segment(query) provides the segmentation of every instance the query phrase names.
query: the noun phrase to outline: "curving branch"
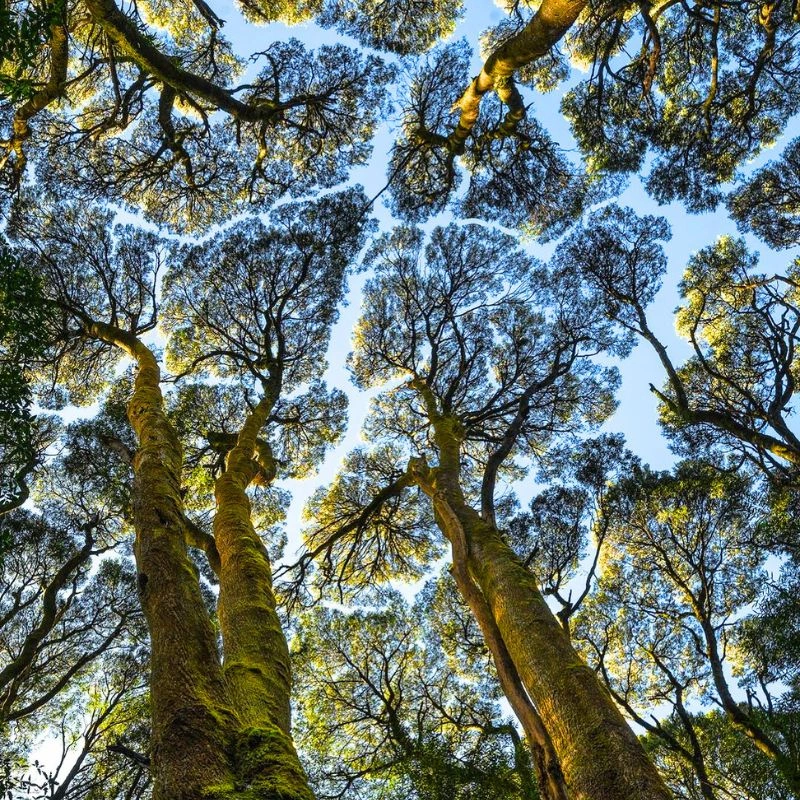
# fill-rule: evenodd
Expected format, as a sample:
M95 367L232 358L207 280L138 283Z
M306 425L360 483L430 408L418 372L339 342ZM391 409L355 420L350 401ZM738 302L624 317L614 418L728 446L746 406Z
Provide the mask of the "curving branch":
M461 111L455 130L447 137L448 147L457 153L463 152L465 143L471 134L479 115L481 101L488 92L495 91L508 110L506 116L496 134L506 136L511 134L525 115L525 107L513 79L514 72L524 66L547 54L564 36L587 5L587 0L544 0L537 12L524 28L495 49L486 60L479 74L472 81L461 97L453 106L454 111Z
M94 521L84 527L84 543L73 555L64 562L44 589L41 605L42 609L40 621L26 636L17 656L0 671L0 690L4 690L32 664L38 652L42 640L53 630L59 619L59 593L64 589L74 572L90 558L94 544L93 531L98 522ZM3 699L3 709L7 714L9 697Z
M65 8L60 19L52 24L50 29L51 33L49 41L50 57L49 74L46 84L15 111L10 139L1 143L7 152L0 160L0 170L4 167L11 155L15 156L13 172L15 182L20 180L26 165L26 157L24 151L24 143L30 136L30 122L33 117L57 99L62 94L67 78L68 56L69 45L65 18Z

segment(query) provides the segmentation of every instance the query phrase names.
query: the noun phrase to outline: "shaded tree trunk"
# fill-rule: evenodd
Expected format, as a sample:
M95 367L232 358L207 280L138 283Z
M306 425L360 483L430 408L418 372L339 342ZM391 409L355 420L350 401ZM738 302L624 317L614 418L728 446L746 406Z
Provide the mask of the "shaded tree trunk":
M543 800L568 800L568 795L562 771L552 741L540 716L527 694L491 612L480 589L474 582L469 572L466 544L457 521L449 517L442 518L437 514L437 520L442 527L448 525L455 537L452 541L453 573L458 589L477 621L496 669L501 688L524 730L536 770L538 785Z

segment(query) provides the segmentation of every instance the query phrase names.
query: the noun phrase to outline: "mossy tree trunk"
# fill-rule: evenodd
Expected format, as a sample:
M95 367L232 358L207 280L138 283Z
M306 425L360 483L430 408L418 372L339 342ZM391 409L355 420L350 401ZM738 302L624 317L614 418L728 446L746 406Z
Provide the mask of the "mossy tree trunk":
M137 362L134 389L127 413L139 443L134 460L133 509L139 592L151 638L151 688L153 797L162 800L314 800L290 739L288 705L289 677L287 647L275 613L267 555L252 526L245 489L251 478L243 480L236 447L233 452L234 469L227 471L217 490L221 514L215 529L222 534L218 549L225 665L221 662L214 628L202 598L197 570L187 553L186 537L190 535L181 500L182 447L164 411L159 367L155 356L137 337L101 322L88 326L89 335L120 347ZM243 431L240 450L249 435Z
M197 572L188 555L184 537L183 511L180 490L183 449L164 411L159 366L152 352L135 337L110 326L97 324L91 332L125 350L137 363L134 391L128 406L128 417L139 442L134 461L133 514L136 536L134 549L138 575L138 590L150 634L152 741L151 759L155 800L179 800L205 797L210 789L234 788L235 783L228 755L238 721L229 703L212 624L202 598Z
M252 522L250 502L245 489L257 478L266 483L275 477L275 463L268 445L257 437L267 419L277 392L267 392L247 417L234 446L227 456L225 470L215 483L216 508L214 534L220 558L220 589L218 611L224 647L224 675L234 703L247 734L240 744L240 769L247 771L247 783L272 791L280 798L312 798L305 775L294 748L290 732L290 706L291 672L288 646L277 614L269 555Z
M440 528L451 544L461 541L466 554L468 571L483 598L519 678L535 706L557 754L570 797L576 800L670 800L670 793L605 688L572 647L569 638L545 602L534 576L527 570L501 536L499 530L466 502L460 483L460 426L457 420L438 415L432 420L440 464L432 470L416 463L411 469L421 489L431 498Z
M543 800L569 800L563 775L553 743L541 718L527 694L490 609L480 589L475 583L469 570L466 540L460 534L460 525L451 516L450 508L440 505L436 515L439 526L453 533L452 544L453 574L459 591L477 621L497 672L501 688L523 728L536 770L539 792Z

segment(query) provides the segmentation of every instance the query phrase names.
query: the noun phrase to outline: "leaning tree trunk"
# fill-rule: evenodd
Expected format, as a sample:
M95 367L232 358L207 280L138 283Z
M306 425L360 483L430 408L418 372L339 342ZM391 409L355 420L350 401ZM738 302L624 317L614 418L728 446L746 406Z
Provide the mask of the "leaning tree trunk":
M551 739L541 718L527 694L487 603L481 591L469 573L466 543L463 537L457 535L452 541L453 575L460 593L470 609L478 624L496 669L500 686L524 731L536 771L539 790L542 800L569 800L567 789L557 755ZM453 522L452 517L440 518L437 514L437 521L442 527Z
M540 593L534 577L522 564L494 527L486 522L472 509L464 505L454 510L463 527L468 547L470 569L482 591L525 687L531 696L553 741L568 786L575 800L668 800L671 795L611 697L588 666L580 658Z
M136 536L134 548L138 577L138 590L150 634L150 688L152 723L151 758L154 786L154 800L195 800L236 788L228 756L237 720L229 703L212 624L202 598L197 572L188 555L184 535L183 511L180 490L182 451L176 433L164 413L159 370L154 354L135 337L107 326L96 325L96 335L123 348L136 360L137 368L133 395L128 406L128 416L139 443L134 460L133 515Z
M459 481L460 444L453 428L454 421L439 416L434 424L441 464L433 469L416 459L409 466L420 488L432 499L436 517L447 539L466 552L469 571L481 592L511 660L546 729L558 757L570 797L576 800L668 800L672 797L643 748L594 672L581 660L544 599L532 574L526 569L500 535L499 531L466 503Z
M246 783L268 793L263 796L291 800L312 800L313 796L293 744L290 731L290 704L291 672L288 647L277 613L269 557L265 546L253 527L247 488L260 472L262 479L271 480L275 471L271 456L264 444L260 443L261 457L256 460L257 436L267 417L271 402L266 396L247 417L234 447L227 456L225 472L216 480L215 491L217 505L214 523L214 534L220 559L218 612L223 641L225 680L243 726L237 748L239 772Z

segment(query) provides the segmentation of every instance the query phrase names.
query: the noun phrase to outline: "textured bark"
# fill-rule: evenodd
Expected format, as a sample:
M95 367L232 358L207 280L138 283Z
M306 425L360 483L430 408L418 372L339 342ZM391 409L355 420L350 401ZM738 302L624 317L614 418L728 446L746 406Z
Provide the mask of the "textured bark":
M466 544L458 521L451 517L439 520L440 524L452 532L453 574L459 591L477 620L497 671L501 688L524 730L536 770L538 785L543 800L568 800L568 795L562 771L552 742L542 720L526 692L485 599L469 573ZM440 508L447 514L451 513L448 506Z
M252 117L253 108L238 100L226 89L202 77L184 70L171 58L162 53L117 6L114 0L86 0L86 5L94 21L106 34L119 50L164 84L178 91L183 91L204 99L217 108L230 114L236 118L246 120ZM271 109L275 104L265 103L267 108Z
M256 477L267 483L275 476L275 466L267 445L257 439L272 406L272 399L266 394L247 417L234 446L227 456L225 472L215 482L216 507L214 533L220 560L218 613L223 640L225 680L242 724L248 728L248 742L262 751L249 767L248 782L275 792L278 797L312 797L290 735L290 706L291 672L288 648L276 609L269 556L252 523L250 502L245 490Z
M158 363L151 351L132 335L106 324L88 324L88 334L121 348L136 361L137 371L128 417L140 443L134 458L133 514L136 533L135 551L140 597L151 637L152 768L156 800L313 800L288 733L288 652L275 612L269 577L269 562L249 519L249 504L244 489L260 466L244 456L250 429L247 425L232 455L231 469L217 487L222 512L217 528L222 534L220 546L204 537L206 550L216 559L221 586L224 644L230 657L222 667L215 632L201 595L197 571L187 554L187 541L197 541L201 532L187 529L180 491L182 452L180 442L164 412ZM268 699L263 690L267 660L274 666L266 683L275 693Z
M485 597L522 680L533 700L554 743L568 787L576 800L665 800L671 796L634 734L593 672L574 651L567 636L546 604L531 573L525 569L494 527L484 522L474 510L462 505L456 513L467 534L470 568Z
M460 484L460 426L457 420L437 414L431 414L440 465L432 470L418 461L410 466L422 490L431 497L442 531L451 543L464 539L469 572L477 585L524 687L533 702L556 751L571 799L578 800L670 800L670 793L611 698L592 670L581 660L541 594L535 579L503 540L497 528L466 503Z
M233 91L202 76L183 69L174 58L164 54L112 0L85 0L85 4L95 22L123 54L134 61L144 70L155 77L166 87L170 87L170 93L184 94L204 100L212 106L243 122L271 121L279 118L282 112L308 102L310 97L304 95L286 100L260 98L256 101L249 103L236 98Z
M151 637L152 764L155 800L184 800L214 796L215 792L235 789L235 781L227 755L234 743L232 733L238 728L235 713L228 702L213 628L201 595L197 572L186 552L180 485L183 449L164 412L159 367L153 353L136 338L109 326L97 324L90 333L122 348L136 360L137 369L133 393L127 413L139 444L134 460L133 510L139 594Z
M460 111L459 121L456 128L448 139L455 152L461 151L478 118L481 100L486 93L494 89L509 110L498 134L509 135L525 115L525 107L513 81L513 72L547 54L567 32L587 4L586 0L544 0L536 14L522 30L499 46L486 60L479 75L475 77L454 107Z

